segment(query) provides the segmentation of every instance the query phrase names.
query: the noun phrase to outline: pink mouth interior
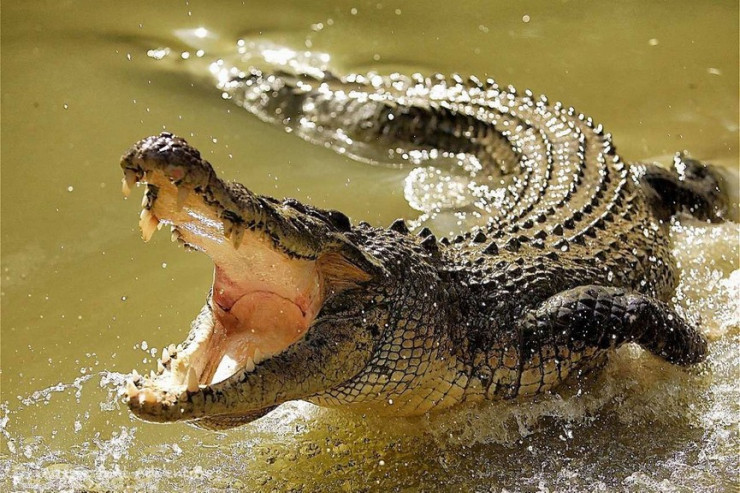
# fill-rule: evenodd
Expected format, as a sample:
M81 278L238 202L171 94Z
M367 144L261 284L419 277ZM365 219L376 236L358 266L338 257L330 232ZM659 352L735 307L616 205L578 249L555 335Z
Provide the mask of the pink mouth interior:
M200 380L210 384L224 380L246 365L250 359L255 363L280 352L301 338L308 328L315 314L316 308L310 300L318 297L318 287L309 293L310 286L291 297L285 297L283 286L292 280L288 275L279 279L282 283L277 285L264 281L250 281L241 283L230 281L224 271L217 264L214 282L212 305L215 317L215 324L205 357L207 361Z
M214 325L207 339L188 359L195 371L199 383L209 385L224 380L245 367L250 370L261 361L281 352L297 341L305 334L321 306L323 299L322 277L319 272L316 261L293 258L275 249L272 241L259 232L246 231L238 248L225 236L221 218L196 194L191 192L179 211L176 204L177 190L168 180L154 177L151 183L160 188L151 212L161 223L173 225L183 241L210 256L215 265L212 301Z

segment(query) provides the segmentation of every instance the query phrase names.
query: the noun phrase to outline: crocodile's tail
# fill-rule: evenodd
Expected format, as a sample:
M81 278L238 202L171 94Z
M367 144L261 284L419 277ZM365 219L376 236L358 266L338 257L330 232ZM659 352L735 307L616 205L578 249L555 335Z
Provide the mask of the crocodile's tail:
M727 191L722 178L716 167L708 165L687 157L682 153L678 153L674 158L673 164L670 170L654 165L648 165L642 178L642 182L649 192L651 204L660 218L665 219L681 211L687 212L700 219L715 222L723 221L727 212L728 200Z

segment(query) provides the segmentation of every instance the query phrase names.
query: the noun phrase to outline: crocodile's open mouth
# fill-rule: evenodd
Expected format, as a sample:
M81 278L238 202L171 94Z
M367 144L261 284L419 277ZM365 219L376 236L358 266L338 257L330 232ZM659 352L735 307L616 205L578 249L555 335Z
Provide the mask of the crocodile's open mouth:
M296 227L293 215L302 213L268 198L256 196L238 184L227 184L217 179L211 167L197 155L187 155L193 148L171 148L185 142L166 134L145 142L124 158L124 194L137 182L146 184L140 223L143 238L147 240L165 224L172 229L172 240L207 254L215 263L214 281L207 304L193 323L188 338L182 343L165 348L157 364L158 370L145 377L134 372L126 387L126 396L134 413L148 420L196 419L210 413L192 404L197 399L202 404L212 400L232 381L252 372L262 363L283 352L304 337L321 308L326 293L339 277L359 279L367 275L336 253L321 253L316 245L310 245L312 236ZM295 240L299 234L306 235L306 240Z

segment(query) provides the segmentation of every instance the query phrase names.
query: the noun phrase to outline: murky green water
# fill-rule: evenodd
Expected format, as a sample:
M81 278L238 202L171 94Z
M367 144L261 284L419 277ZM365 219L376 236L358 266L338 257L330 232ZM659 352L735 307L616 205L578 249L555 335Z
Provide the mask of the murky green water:
M121 199L119 156L134 140L166 129L185 136L205 153L223 176L240 181L259 193L287 196L343 210L354 219L384 225L399 216L416 217L404 198L404 170L368 166L312 145L261 122L228 102L198 73L197 51L185 41L200 26L211 34L196 41L207 57L232 52L239 39L261 40L294 49L326 53L337 71L461 72L487 76L560 99L604 123L626 160L667 159L677 150L689 149L694 156L726 166L737 193L738 145L738 2L397 2L16 2L2 4L2 228L0 470L6 489L125 489L174 490L196 486L219 489L528 491L537 490L725 491L738 487L740 292L737 223L709 226L686 220L673 228L683 277L676 301L690 317L698 317L712 341L709 361L702 370L686 372L665 365L630 347L623 347L601 375L557 394L515 404L500 403L414 420L380 420L327 411L302 403L288 404L262 421L221 435L180 425L160 426L135 421L119 402L116 386L131 368L152 366L152 351L181 338L207 293L212 268L209 259L174 248L164 234L143 245L137 232L138 199ZM146 51L166 47L192 57L179 63L151 58Z

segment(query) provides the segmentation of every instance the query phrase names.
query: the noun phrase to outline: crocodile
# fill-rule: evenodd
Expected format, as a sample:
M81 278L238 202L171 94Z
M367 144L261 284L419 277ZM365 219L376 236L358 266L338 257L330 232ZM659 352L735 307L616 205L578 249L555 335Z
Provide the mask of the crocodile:
M727 204L717 172L710 166L677 153L671 170L652 164L624 163L604 127L571 107L488 80L460 76L300 74L252 70L232 76L222 87L232 100L267 121L343 137L330 143L335 147L351 142L361 147L471 156L479 166L467 171L499 193L497 202L488 204L486 222L458 236L438 238L429 228L411 228L403 218L384 228L353 221L339 211L319 208L294 200L255 194L243 185L222 180L199 152L182 138L166 132L141 140L122 156L124 194L138 183L146 185L139 224L145 242L163 225L171 226L173 241L208 255L216 265L212 287L184 342L164 348L155 370L145 377L134 371L124 386L124 399L135 416L154 422L184 421L208 429L226 429L254 421L286 401L301 399L322 406L393 416L412 416L493 399L511 399L543 393L602 365L612 350L631 342L669 363L684 366L700 363L707 355L707 340L669 304L677 284L677 269L671 254L669 228L673 215L687 213L707 221L721 221Z

